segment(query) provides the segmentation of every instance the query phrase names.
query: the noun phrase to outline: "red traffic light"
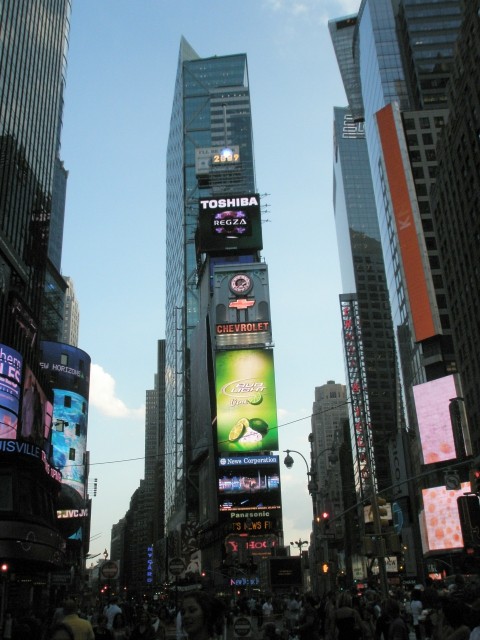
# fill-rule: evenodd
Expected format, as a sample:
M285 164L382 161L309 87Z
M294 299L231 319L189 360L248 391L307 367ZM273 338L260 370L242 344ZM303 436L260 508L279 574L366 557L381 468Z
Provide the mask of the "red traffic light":
M469 477L471 488L471 493L474 493L479 494L480 492L480 470L476 469L471 469L469 472Z
M9 569L9 565L6 563L2 563L0 566L0 571L3 573L7 572Z
M327 520L329 517L329 513L325 511L323 512L322 512L321 516L323 520Z

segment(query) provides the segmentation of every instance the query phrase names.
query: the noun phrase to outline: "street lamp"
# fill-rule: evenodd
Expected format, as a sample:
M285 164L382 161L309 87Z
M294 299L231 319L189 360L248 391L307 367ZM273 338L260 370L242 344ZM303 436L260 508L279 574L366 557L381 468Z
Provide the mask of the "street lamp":
M333 464L338 461L338 456L336 451L337 447L337 438L335 434L335 438L332 445L320 451L314 459L312 449L310 468L306 459L302 453L298 451L288 449L284 451L287 454L284 460L285 466L289 469L293 468L294 458L289 454L294 453L300 455L304 461L307 469L308 485L308 490L313 500L313 504L314 518L316 515L316 502L315 497L319 492L319 490L316 479L317 479L316 465L320 456L330 450L330 454L328 458L329 462Z
M328 567L328 559L329 555L328 542L324 529L326 528L326 520L318 517L318 497L326 498L327 493L319 488L317 481L318 476L316 466L320 457L329 451L328 461L332 464L336 463L338 459L337 451L338 447L337 433L335 433L334 439L331 445L323 449L314 456L313 446L313 434L310 434L309 439L311 447L311 461L309 466L307 461L301 452L288 449L284 451L287 454L284 460L285 466L290 470L294 463L294 459L290 454L295 453L301 456L305 463L307 471L309 493L312 497L312 504L314 523L314 527L320 524L322 525L321 536L322 534L323 557L324 563ZM314 552L315 564L317 557L317 529L314 529ZM325 574L324 578L328 581L325 587L325 592L327 591L329 576ZM290 542L292 546L299 543ZM301 546L299 548L301 555Z
M310 496L316 494L318 489L315 479L316 474L314 470L309 468L308 463L306 459L301 452L294 450L288 449L284 451L287 455L284 460L285 466L290 470L293 466L294 462L294 458L289 453L294 453L300 455L304 461L306 466L307 471L308 483L308 489Z
M309 544L308 541L305 541L300 538L298 541L292 542L294 541L290 542L291 547L292 546L296 546L299 550L301 556L302 548L302 547Z

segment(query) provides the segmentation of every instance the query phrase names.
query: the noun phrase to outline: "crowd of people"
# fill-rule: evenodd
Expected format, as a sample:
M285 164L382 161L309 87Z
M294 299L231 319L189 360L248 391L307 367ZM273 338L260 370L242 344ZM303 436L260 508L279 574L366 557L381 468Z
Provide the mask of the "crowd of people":
M29 612L14 619L10 613L6 613L3 631L0 635L2 640L166 640L166 632L168 617L167 607L149 607L143 604L137 606L119 602L118 598L112 598L108 604L95 609L81 610L74 599L67 599L52 613L47 614L43 620Z
M320 598L314 598L308 594L303 596L296 594L269 599L274 611L269 619L265 616L264 601L252 599L241 606L243 613L249 612L257 618L257 626L263 640L480 640L480 582L466 583L462 576L457 576L449 586L440 581L427 580L425 585L417 585L410 591L399 589L392 591L385 599L374 587L361 592L344 590L338 593L331 592Z
M426 585L416 585L409 593L399 588L385 599L372 587L362 592L343 590L338 593L330 592L319 598L306 594L295 593L273 596L247 595L231 599L214 597L201 590L188 592L179 603L162 603L153 607L143 603L135 605L112 598L108 605L82 612L74 600L68 599L41 621L30 613L15 619L7 612L1 636L2 640L235 640L234 621L237 616L248 616L254 623L249 640L480 640L480 582L467 582L458 575L449 587L438 581L427 581Z

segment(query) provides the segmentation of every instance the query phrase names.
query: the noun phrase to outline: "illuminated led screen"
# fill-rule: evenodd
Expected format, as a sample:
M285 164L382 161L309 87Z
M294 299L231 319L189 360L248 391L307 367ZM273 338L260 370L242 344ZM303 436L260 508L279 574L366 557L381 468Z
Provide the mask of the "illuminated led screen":
M32 440L41 447L50 442L50 435L52 423L53 411L53 405L48 399L36 377L27 365L25 371L22 396L21 425L20 436L25 439Z
M463 540L457 503L457 498L470 490L470 483L463 483L460 490L448 490L443 486L422 490L424 509L424 515L425 527L423 539L424 547L424 552L463 548Z
M5 439L14 440L17 438L18 420L20 401L21 377L23 360L21 354L4 344L0 344L0 439Z
M258 250L262 249L262 239L260 209L260 199L257 193L246 195L230 195L211 198L203 198L199 200L199 214L198 247L201 252L213 253L232 251Z
M84 495L85 470L84 457L86 449L87 435L87 403L85 398L73 392L60 389L54 389L54 413L52 434L53 460L56 467L62 472L63 482L75 489L80 495Z
M457 397L453 375L430 381L413 387L413 389L424 463L429 464L450 460L456 457L456 453L449 409L450 399Z
M217 438L218 448L220 452L243 453L257 451L278 450L278 430L273 355L272 350L260 349L246 349L242 350L216 351Z
M281 503L280 494L280 478L278 456L271 456L265 457L259 456L259 464L241 465L242 461L253 458L241 457L234 457L238 464L219 465L218 490L220 511L228 511L249 508L261 509L272 506L278 507ZM277 460L274 464L268 464L271 457Z

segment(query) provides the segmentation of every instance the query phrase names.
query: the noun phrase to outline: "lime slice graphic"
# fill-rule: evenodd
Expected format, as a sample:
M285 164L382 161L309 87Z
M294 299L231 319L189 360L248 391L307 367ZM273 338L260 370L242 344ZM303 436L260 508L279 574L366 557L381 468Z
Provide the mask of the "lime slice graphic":
M247 418L242 418L238 420L238 421L231 430L229 434L229 442L235 442L241 438L245 431L249 426L249 422Z
M261 434L263 436L267 435L268 429L268 425L263 419L257 418L252 418L249 422L249 426L254 430Z
M259 392L258 392L248 398L249 403L253 405L257 405L261 403L263 401L263 397L261 393Z

